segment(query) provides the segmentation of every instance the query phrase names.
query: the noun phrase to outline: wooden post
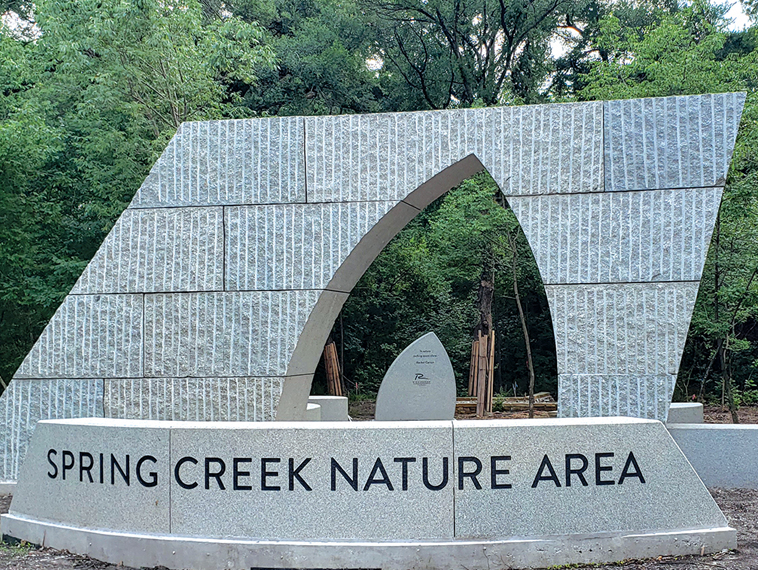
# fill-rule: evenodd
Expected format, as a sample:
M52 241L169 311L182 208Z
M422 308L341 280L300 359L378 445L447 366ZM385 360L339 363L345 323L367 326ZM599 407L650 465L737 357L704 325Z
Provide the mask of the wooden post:
M476 396L476 368L478 364L478 340L473 340L472 344L469 377L468 390L468 396Z
M340 377L340 370L336 344L330 336L324 348L323 354L327 383L327 390L329 395L338 396L343 396L342 384Z
M486 405L485 409L487 413L492 414L492 409L494 390L494 359L495 337L495 333L494 329L490 331L489 337L488 364L488 385Z
M486 372L488 368L487 355L488 357L487 342L488 337L482 336L479 332L478 339L478 354L477 377L477 417L484 417L487 389Z

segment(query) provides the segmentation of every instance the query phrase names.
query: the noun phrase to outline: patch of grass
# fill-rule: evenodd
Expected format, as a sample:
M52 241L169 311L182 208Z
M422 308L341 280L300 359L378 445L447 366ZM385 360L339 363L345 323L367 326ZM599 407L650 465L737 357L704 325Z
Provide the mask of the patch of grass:
M36 549L36 546L25 541L19 541L16 539L10 537L4 536L2 542L0 542L0 553L13 558L27 555L32 550Z

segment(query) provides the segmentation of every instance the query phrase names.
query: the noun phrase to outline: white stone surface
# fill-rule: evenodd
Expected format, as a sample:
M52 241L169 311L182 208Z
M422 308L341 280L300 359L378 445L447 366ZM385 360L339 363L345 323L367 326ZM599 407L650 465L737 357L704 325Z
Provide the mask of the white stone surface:
M284 378L276 414L279 419L302 419L310 391L309 384L332 322L357 280L394 235L427 204L484 166L513 204L532 246L548 289L556 339L562 394L574 389L564 379L595 383L586 394L616 386L648 394L625 412L665 419L669 401L662 387L677 371L720 188L724 184L745 94L724 94L674 98L333 117L296 117L188 123L180 127L130 205L24 361L13 379L199 379ZM580 400L560 400L562 415L619 412ZM22 450L29 430L4 433L9 446ZM145 406L144 391L138 390L128 413ZM228 407L230 417L251 417L240 405ZM159 392L149 410L165 407ZM256 411L254 417L269 418L276 410ZM29 407L44 405L32 394ZM204 417L217 417L215 406Z
M231 292L145 295L145 377L284 376L299 337L319 297L320 291L269 291L265 292Z
M660 555L697 554L736 546L736 535L661 423L628 418L468 422L234 423L172 422L97 419L44 421L37 430L9 514L2 517L2 534L133 566L216 569L220 559L231 567L312 568L387 568L483 566L492 556L504 565L522 567L609 561ZM80 470L73 454L63 481L58 453L48 460L49 449L111 454L131 458L131 485L127 486L117 471L112 485L107 469L103 485ZM593 460L585 472L574 457L572 485L565 485L565 454L583 454ZM136 479L134 457L156 457L139 472L146 478L157 475L156 487L145 487ZM546 454L552 459L560 489L545 469L536 488L532 483ZM600 457L600 480L617 484L598 485L595 478L595 453L615 453ZM483 462L476 489L471 475L472 459ZM622 481L624 459L630 451L637 458ZM331 458L346 470L331 483ZM357 462L357 482L351 485L353 460ZM444 458L448 459L447 482L442 477ZM429 459L426 479L423 472L423 457ZM492 456L498 472L492 477Z
M319 404L313 403L309 401L306 406L305 421L321 421L322 419L321 407Z
M148 427L123 421L116 423L101 419L43 421L38 424L12 500L9 513L86 528L165 533L170 532L169 497L169 431L166 424L156 422ZM102 484L100 476L100 454L103 455ZM87 470L91 460L81 454L90 454L93 468ZM139 482L138 473L148 485L155 484L149 487ZM64 452L70 452L70 456L64 458Z
M745 98L744 92L703 95L640 99L605 102L605 191L724 186Z
M544 539L513 539L498 541L408 541L400 542L265 541L204 539L88 530L29 519L2 514L2 532L11 536L25 536L29 542L59 549L69 549L107 562L133 567L164 567L175 569L218 570L218 560L227 560L239 568L322 568L349 569L364 566L380 567L386 570L403 570L427 567L443 570L491 567L494 559L512 568L544 568L559 565L582 565L660 556L662 552L671 556L698 555L702 552L715 552L736 547L736 530L728 528L692 530L678 532L602 533L586 536L553 537Z
M418 540L453 538L453 489L450 483L440 491L427 490L422 483L422 457L429 457L429 472L435 483L440 475L443 457L452 458L452 427L450 422L396 423L381 425L371 422L308 422L302 423L277 422L269 424L173 424L171 432L171 450L173 463L185 456L221 458L226 464L225 490L220 489L215 479L211 480L209 489L203 488L203 466L186 464L180 471L185 483L200 481L197 489L183 489L174 483L171 492L172 532L179 535L209 536L288 540ZM357 460L356 490L335 470L335 491L331 490L332 457L352 478L353 462ZM253 487L249 490L233 490L233 457L249 458L253 461L238 464L238 472L249 472L250 476L240 476L238 484ZM379 457L393 490L383 483L368 484ZM300 472L310 491L293 477L290 491L289 458L296 470L306 459L312 458ZM408 491L403 491L402 464L393 460L398 457L418 458L415 463L408 464ZM266 486L282 490L262 490L263 458L275 460L266 463L265 471L279 474L266 477ZM373 479L385 480L378 468Z
M321 421L349 421L348 410L348 398L341 396L309 396L308 403L318 404L321 409Z
M624 284L561 286L547 285L546 290L554 326L559 373L597 374L633 374L642 375L675 374L678 369L697 292L697 283L653 283L647 284Z
M393 362L384 376L377 395L376 404L375 419L381 421L416 420L450 420L454 418L456 399L455 375L445 348L433 332L429 332L416 340L403 350Z
M223 289L224 269L224 246L223 213L221 207L198 208L127 209L121 216L72 290L72 294L197 291L215 291Z
M395 201L379 201L330 204L243 206L226 208L226 221L229 235L226 252L227 289L232 290L265 290L324 289L347 257L375 224L395 206Z
M57 311L14 376L14 378L79 378L140 377L143 372L142 350L143 346L143 294L124 294L120 295L69 295Z
M475 154L507 195L521 195L602 191L603 178L602 139L603 113L601 103L588 103L367 115L346 115L338 117L306 117L306 141L308 192L308 202L340 202L344 201L402 199L417 187L447 167L471 154Z
M573 420L524 420L458 421L454 423L454 432L458 481L456 488L456 538L475 539L497 536L532 536L574 533L669 531L676 529L702 529L728 526L725 518L689 463L660 422L626 418L593 418ZM472 472L475 466L471 463L458 464L463 455L477 457L510 457L495 463L498 469L497 484L512 487L493 489L491 465L484 461L479 479L482 489L476 489L471 478L464 476L461 490L461 473ZM567 478L566 458L572 454L586 457L585 485L576 473ZM580 471L584 465L580 456L569 459L572 471ZM631 453L637 464L630 464L627 478L623 477ZM500 513L502 516L484 516L483 513ZM543 466L546 455L551 467ZM614 456L597 456L610 453Z
M559 374L558 383L558 399L561 403L559 413L563 417L624 416L665 420L667 411L675 385L676 376L672 374Z
M103 416L103 379L47 379L25 380L18 379L9 385L0 398L0 425L5 427L0 433L0 481L15 481L37 422L43 420L63 418L99 417Z
M303 145L303 117L298 117L275 118L183 123L137 193L129 208L135 208L306 202Z
M616 192L528 197L510 197L508 201L520 222L531 247L545 284L698 281L702 272L723 190L717 187L674 190L659 190L639 192Z
M710 487L723 488L747 488L758 489L758 426L754 425L710 424L668 424L667 428L676 442L685 454L705 484Z
M273 421L284 379L280 377L248 377L244 378L171 378L109 379L104 382L103 405L105 418L188 421Z
M672 403L669 408L667 423L670 424L674 423L679 424L702 424L704 421L703 406L701 403L683 402L685 403Z

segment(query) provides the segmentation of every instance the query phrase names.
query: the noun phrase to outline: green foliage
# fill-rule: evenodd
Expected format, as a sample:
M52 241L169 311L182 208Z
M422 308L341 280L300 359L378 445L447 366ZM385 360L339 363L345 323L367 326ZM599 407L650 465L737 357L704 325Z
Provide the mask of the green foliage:
M490 175L482 173L464 182L421 212L384 250L355 287L343 310L342 317L346 376L352 389L375 394L388 366L406 346L428 331L435 332L448 352L455 371L459 394L464 395L467 386L471 349L471 333L478 321L476 294L485 257L493 258L495 265L495 298L493 304L494 327L498 338L496 349L496 389L512 390L515 383L520 394L524 392L528 377L524 340L512 290L512 255L508 238L509 233L516 236L519 283L525 290L522 297L532 335L539 389L556 390L555 346L544 291L534 259L513 213L497 201L499 190ZM338 319L332 335L339 344L341 323ZM316 382L324 382L318 374Z
M35 6L35 18L42 35L33 41L21 38L6 27L0 32L0 294L0 377L9 378L129 201L178 125L185 120L248 116L253 112L240 104L243 90L250 89L259 72L274 65L270 49L261 44L262 28L232 17L204 24L198 2L104 0L73 2L44 0Z
M439 109L458 105L469 107L479 100L487 106L516 101L533 102L541 98L540 89L552 68L550 57L550 40L565 12L575 10L586 3L566 0L505 0L500 2L443 0L363 0L365 12L373 16L370 22L376 29L375 49L378 58L384 62L382 84L395 109L406 110L425 108Z

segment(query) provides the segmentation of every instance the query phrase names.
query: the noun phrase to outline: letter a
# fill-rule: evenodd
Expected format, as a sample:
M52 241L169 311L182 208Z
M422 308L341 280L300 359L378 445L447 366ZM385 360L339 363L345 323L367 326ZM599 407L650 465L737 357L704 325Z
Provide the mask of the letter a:
M557 487L561 487L561 485L554 469L547 455L544 455L543 459L537 474L532 484L532 488L537 488L539 481L553 481ZM543 471L547 468L548 472L549 470L550 475L543 475Z

